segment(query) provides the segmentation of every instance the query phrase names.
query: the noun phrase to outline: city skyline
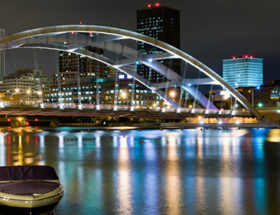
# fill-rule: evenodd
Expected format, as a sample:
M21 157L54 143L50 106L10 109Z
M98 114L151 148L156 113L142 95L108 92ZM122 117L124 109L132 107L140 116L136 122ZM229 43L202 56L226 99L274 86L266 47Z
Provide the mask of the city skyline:
M182 31L181 36L181 49L199 59L221 75L222 73L222 59L229 58L234 55L238 55L243 53L247 53L264 59L264 80L275 79L279 78L280 65L278 65L279 47L277 42L280 30L275 27L280 16L273 12L279 6L280 2L271 2L272 4L263 5L260 1L255 1L251 6L250 2L235 1L234 3L229 3L214 1L210 2L181 2L176 0L171 2L166 0L159 3L181 10ZM44 26L66 24L76 24L82 21L86 24L114 26L136 31L136 10L146 8L149 1L138 1L132 4L127 1L113 2L115 1L95 2L85 0L77 6L77 1L66 1L62 0L58 2L52 1L47 2L30 0L24 3L14 0L13 3L6 1L1 1L4 6L1 10L1 27L6 29L7 34L15 33L20 31ZM7 51L7 74L10 74L17 69L30 68L39 68L48 74L54 74L58 62L57 57L58 53L48 51L28 50L19 50L15 51ZM10 11L13 11L12 19ZM17 22L20 18L21 22Z

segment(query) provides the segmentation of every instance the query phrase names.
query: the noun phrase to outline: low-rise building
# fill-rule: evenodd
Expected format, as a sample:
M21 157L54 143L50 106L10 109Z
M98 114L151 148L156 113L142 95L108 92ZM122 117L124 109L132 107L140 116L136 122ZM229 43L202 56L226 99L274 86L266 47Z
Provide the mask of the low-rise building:
M25 69L23 70L19 70L14 74L8 76L3 79L0 83L0 90L2 101L6 101L11 103L22 104L29 104L42 103L43 93L49 91L52 84L52 79L46 75L41 72L43 71L36 69Z

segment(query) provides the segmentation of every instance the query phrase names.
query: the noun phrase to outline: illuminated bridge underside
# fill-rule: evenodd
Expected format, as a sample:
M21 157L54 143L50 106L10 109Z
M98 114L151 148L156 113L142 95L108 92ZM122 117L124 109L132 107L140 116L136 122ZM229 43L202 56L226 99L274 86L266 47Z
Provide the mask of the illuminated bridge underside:
M122 72L130 75L177 108L178 104L168 97L165 92L161 90L164 86L173 87L181 87L189 93L206 108L218 110L194 85L207 84L217 84L228 90L231 94L236 99L257 118L262 117L240 93L226 82L216 73L211 69L188 54L170 45L156 39L130 31L116 28L90 25L66 25L64 26L57 26L41 28L26 31L11 35L0 39L0 49L29 48L35 48L50 49L62 51L66 51L82 55L97 60L115 68ZM180 59L196 68L200 71L207 75L211 79L185 79L158 61L166 59ZM163 75L169 81L160 85L151 83L136 73L136 65L140 63L149 67ZM162 50L162 53L145 56L139 53L134 49L124 45L120 42L123 40L131 40L146 43ZM86 50L83 48L88 46L95 47L102 49L109 55L101 55ZM117 59L112 58L111 56L118 56Z

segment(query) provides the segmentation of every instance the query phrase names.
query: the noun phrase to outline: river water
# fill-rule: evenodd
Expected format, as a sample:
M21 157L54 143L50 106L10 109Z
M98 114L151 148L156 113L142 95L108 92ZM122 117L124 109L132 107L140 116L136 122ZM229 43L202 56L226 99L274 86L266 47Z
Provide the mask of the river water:
M55 211L56 215L128 214L168 214L172 215L183 214L280 214L280 130L275 129L227 130L161 130L99 131L82 130L66 128L56 128L61 132L36 129L22 129L18 128L0 134L0 165L20 165L41 164L54 166L65 189L65 194Z

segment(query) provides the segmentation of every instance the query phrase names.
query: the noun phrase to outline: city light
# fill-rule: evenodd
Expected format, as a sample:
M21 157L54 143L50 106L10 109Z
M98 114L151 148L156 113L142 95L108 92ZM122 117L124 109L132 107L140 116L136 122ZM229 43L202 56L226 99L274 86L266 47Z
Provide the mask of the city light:
M79 110L82 110L83 108L82 104L79 104L78 107Z
M220 125L224 124L223 123L223 121L219 120L218 123Z
M135 109L134 105L133 107L132 105L130 108L130 111L134 111Z
M18 121L22 121L23 119L23 117L18 117L16 118Z
M155 4L156 7L159 7L160 5L159 1L158 3L157 1Z
M150 57L148 60L149 63L152 63L153 61L152 57L151 59Z
M15 93L19 93L20 91L19 87L18 89L17 87L15 90Z
M30 95L31 94L31 90L29 89L27 89L26 92L26 94Z
M59 109L64 109L64 104L62 103L59 104Z
M176 92L173 90L169 92L169 94L171 98L175 98L176 96Z
M226 100L230 98L230 93L231 92L227 91L224 90L220 92L220 95L222 95L224 100Z
M126 99L127 97L127 93L128 92L125 91L121 92L121 97L122 99Z
M241 124L240 123L240 121L238 120L234 123L237 125Z
M45 107L44 103L41 103L40 106L41 108L45 108Z
M261 108L263 107L263 103L259 102L261 103L258 103L258 107Z
M232 115L235 115L236 113L236 111L234 109L232 112Z
M42 91L38 91L37 93L38 95L42 95Z
M100 105L97 105L96 108L96 110L100 110Z

